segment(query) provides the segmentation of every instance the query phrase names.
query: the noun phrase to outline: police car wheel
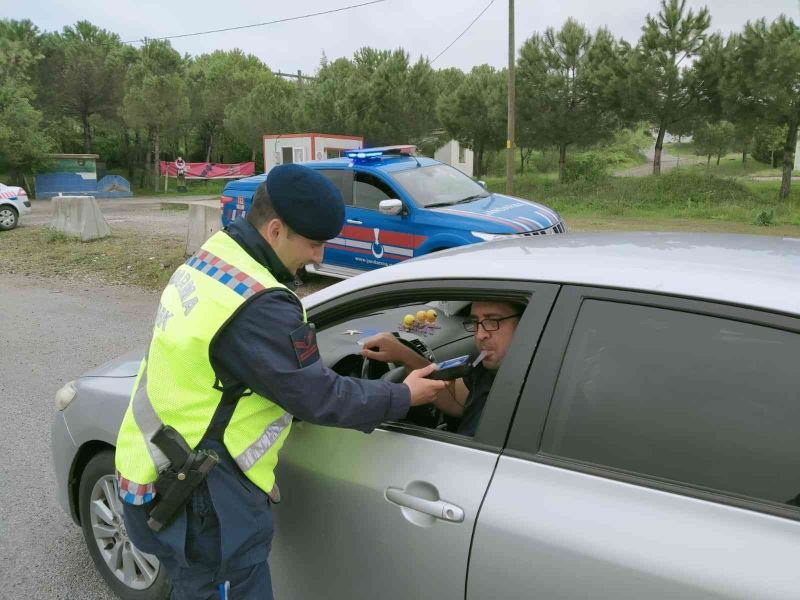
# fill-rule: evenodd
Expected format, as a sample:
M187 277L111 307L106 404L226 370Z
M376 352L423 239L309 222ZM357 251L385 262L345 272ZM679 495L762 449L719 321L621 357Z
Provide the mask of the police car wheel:
M12 206L5 205L0 208L0 230L10 230L15 228L18 224L18 213Z
M163 600L168 597L171 585L157 558L139 551L129 540L122 517L122 505L116 489L114 454L113 450L106 450L94 456L87 464L81 476L79 491L79 508L81 524L87 547L96 567L110 588L123 600Z

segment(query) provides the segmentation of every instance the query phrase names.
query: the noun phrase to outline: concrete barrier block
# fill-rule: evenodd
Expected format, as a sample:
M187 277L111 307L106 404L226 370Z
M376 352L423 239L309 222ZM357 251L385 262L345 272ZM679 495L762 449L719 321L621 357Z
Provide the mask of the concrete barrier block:
M66 234L79 237L83 242L106 237L111 234L111 230L93 196L54 196L51 201L53 205L53 218L51 224L53 228Z
M189 204L189 214L185 252L187 256L196 252L209 237L221 229L220 211L218 207L214 207L197 204Z

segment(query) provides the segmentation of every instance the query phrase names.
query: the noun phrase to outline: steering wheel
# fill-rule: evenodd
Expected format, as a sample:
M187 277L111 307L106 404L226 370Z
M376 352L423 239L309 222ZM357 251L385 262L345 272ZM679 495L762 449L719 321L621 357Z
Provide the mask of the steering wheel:
M395 334L397 338L401 343L427 359L432 360L433 356L426 344L416 337L408 339ZM385 363L390 369L379 377L379 380L388 381L395 383L400 383L406 378L406 367L390 362ZM372 362L368 357L363 358L361 379L369 379L373 368Z

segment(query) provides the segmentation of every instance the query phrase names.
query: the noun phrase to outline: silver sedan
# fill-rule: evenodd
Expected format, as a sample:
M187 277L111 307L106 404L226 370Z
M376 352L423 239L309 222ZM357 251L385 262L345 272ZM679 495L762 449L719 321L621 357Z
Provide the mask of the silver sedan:
M281 455L277 475L284 500L275 507L276 535L270 560L277 598L357 598L462 600L466 598L765 598L796 599L800 581L796 560L800 547L800 454L796 451L800 417L800 240L742 236L616 233L502 240L456 249L364 274L305 297L304 303L317 327L324 362L343 375L393 379L403 372L398 365L363 361L358 341L379 331L394 331L418 351L439 361L474 352L474 340L461 326L473 299L528 302L510 349L497 372L474 437L457 434L458 420L430 408L415 408L402 422L387 422L370 435L297 422ZM85 374L58 391L52 437L60 503L83 530L93 561L111 587L123 598L164 598L170 585L154 557L138 552L127 538L114 485L113 447L143 350L139 349Z

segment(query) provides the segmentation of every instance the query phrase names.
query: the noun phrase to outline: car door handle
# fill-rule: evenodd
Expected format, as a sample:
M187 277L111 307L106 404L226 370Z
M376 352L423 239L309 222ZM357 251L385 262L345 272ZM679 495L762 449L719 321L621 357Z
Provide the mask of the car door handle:
M459 523L464 521L464 511L459 507L448 502L427 500L413 495L406 492L402 489L394 487L388 487L385 493L387 500L395 504L417 511L424 513L439 519Z
M363 224L362 221L353 219L347 219L346 221L348 224L361 225Z

